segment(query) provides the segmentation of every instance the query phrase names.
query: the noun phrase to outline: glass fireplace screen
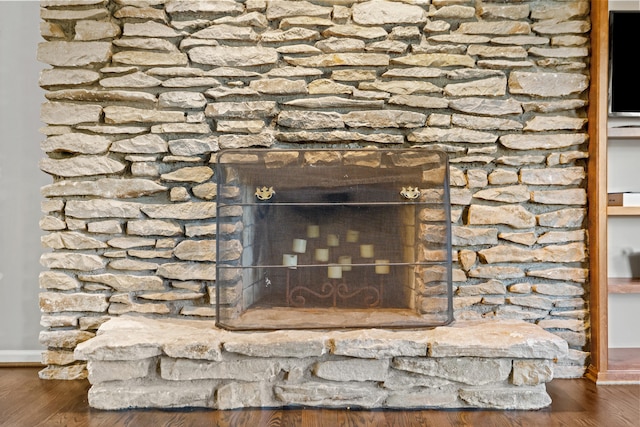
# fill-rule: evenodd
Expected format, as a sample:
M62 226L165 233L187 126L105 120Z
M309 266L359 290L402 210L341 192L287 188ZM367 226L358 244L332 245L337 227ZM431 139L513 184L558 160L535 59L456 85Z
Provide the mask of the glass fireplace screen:
M217 323L220 327L237 330L380 327L389 328L433 327L449 323L452 319L451 232L448 160L443 152L417 149L227 150L219 153L217 164L217 220L216 289Z

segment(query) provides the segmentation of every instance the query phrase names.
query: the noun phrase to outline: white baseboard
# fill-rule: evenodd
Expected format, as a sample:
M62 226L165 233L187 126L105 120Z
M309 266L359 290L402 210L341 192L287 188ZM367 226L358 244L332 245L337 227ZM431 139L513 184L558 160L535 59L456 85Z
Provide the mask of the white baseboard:
M0 364L5 363L41 363L42 359L42 350L0 350Z

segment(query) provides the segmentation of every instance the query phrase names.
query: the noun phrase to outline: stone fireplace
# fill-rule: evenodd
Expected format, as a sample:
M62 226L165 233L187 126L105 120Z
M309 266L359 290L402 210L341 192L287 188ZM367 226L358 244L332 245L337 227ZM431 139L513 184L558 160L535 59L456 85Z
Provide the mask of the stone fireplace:
M480 407L533 409L549 405L543 384L554 377L582 377L589 356L588 263L586 248L586 187L589 19L589 2L577 0L493 1L427 0L396 1L162 0L42 0L39 60L48 65L39 78L47 100L42 107L43 132L41 169L53 178L43 190L41 298L44 378L91 380L91 405L102 408L202 406L212 408L301 405L384 407ZM248 162L224 162L225 152L247 157L257 149L271 153L316 150L321 153L385 152L394 149L447 153L450 199L434 219L423 217L398 202L393 225L374 212L362 224L340 223L344 209L332 206L326 215L308 214L306 204L352 196L348 182L338 191L321 189L311 200L290 186L301 186L306 174L289 176L282 183L252 182L237 199L223 165L252 165ZM320 310L322 330L296 316L296 330L281 328L287 317L242 324L256 304L267 303L266 283L288 312ZM338 298L338 286L361 269L376 282L401 278L406 290L397 297L369 299L370 287L388 296L386 285L364 283L356 299ZM301 226L255 234L255 217L276 207L285 222ZM369 313L408 311L407 322L353 323L364 304ZM315 261L315 249L329 249L329 235L335 235L352 262ZM416 274L432 259L449 269L427 293ZM392 241L380 233L376 242L347 242L347 232L379 232L403 236ZM409 248L408 227L415 237L431 236L436 247ZM368 193L388 200L383 174ZM318 226L324 246L314 246L307 226ZM315 270L335 291L302 276ZM356 260L361 245L373 245L374 256ZM347 323L326 314L333 310L350 310ZM281 158L264 178L287 171ZM435 239L443 228L450 228L450 243ZM393 198L401 191L417 184L394 183ZM237 249L226 267L215 257L233 253ZM316 182L338 176L311 175ZM258 251L274 243L279 250Z

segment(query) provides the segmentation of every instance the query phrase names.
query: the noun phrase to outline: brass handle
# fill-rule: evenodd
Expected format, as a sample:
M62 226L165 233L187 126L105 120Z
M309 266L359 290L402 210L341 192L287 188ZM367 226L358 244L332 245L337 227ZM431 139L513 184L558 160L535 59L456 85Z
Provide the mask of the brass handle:
M421 193L419 188L418 187L414 187L408 186L410 187L402 187L400 194L407 199L412 200L414 200L420 197Z
M256 190L255 195L258 199L263 201L271 199L275 193L275 192L272 187L268 187L264 186L261 188L256 186Z

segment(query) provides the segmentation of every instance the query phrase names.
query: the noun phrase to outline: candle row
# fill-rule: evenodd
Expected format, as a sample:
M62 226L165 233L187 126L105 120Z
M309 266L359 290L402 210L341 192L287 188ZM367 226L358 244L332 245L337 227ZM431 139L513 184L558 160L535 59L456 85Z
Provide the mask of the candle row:
M364 258L374 258L374 244L361 244L360 247L360 256ZM294 239L292 249L294 253L306 253L307 241L304 239ZM315 251L315 260L324 262L328 261L329 255L329 248L316 248ZM338 246L338 245L336 240L336 244L330 244L333 242L329 241L327 246L334 247Z
M320 225L307 225L307 238L320 238ZM346 242L353 243L358 242L359 236L359 231L355 230L347 230L346 235ZM339 246L339 239L338 235L334 234L328 234L327 241L329 246Z
M338 260L338 264L328 264L328 277L335 279L342 278L342 271L352 271L351 256L340 256ZM390 271L389 260L383 259L375 260L375 274L389 274ZM297 265L297 255L291 254L283 254L283 265L294 269Z

